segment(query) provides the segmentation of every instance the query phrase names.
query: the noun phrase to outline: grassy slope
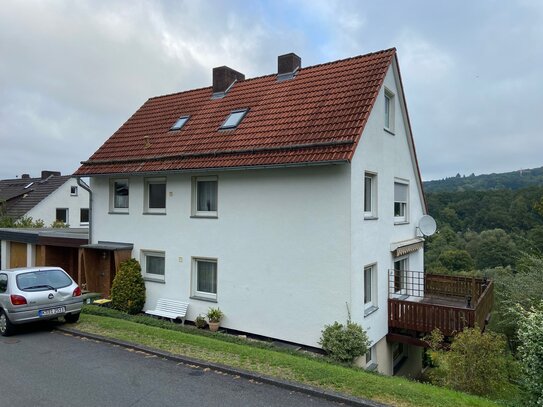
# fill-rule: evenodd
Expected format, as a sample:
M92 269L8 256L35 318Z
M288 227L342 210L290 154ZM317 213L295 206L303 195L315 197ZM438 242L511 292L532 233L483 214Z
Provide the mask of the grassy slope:
M221 334L213 336L199 335L100 316L84 314L76 328L80 330L164 350L173 354L184 355L191 357L244 369L283 379L300 382L327 389L396 406L438 406L442 407L453 406L496 406L497 404L485 399L449 390L396 377L387 377L357 369L336 365L318 358L279 351L221 339Z

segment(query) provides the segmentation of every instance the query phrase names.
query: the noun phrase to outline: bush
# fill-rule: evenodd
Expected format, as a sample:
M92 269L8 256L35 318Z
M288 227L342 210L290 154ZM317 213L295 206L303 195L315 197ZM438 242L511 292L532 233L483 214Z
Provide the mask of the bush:
M465 329L454 338L449 350L444 350L438 346L444 338L439 331L435 330L428 341L431 347L430 357L436 368L430 375L432 381L436 384L477 395L486 396L496 396L506 388L509 382L509 373L515 371L512 359L506 352L506 341L503 336L492 332L481 333L479 327Z
M199 315L195 318L194 322L195 326L200 329L204 329L206 327L207 323L204 316L200 315Z
M140 263L136 259L131 259L122 262L112 284L111 293L112 307L118 310L126 312L130 314L136 314L142 311L145 301L145 286L141 271Z
M543 300L538 305L527 311L519 310L519 329L518 333L520 344L518 351L518 355L521 362L523 374L524 384L531 396L531 405L536 406L543 406Z
M367 353L370 343L366 333L360 325L347 320L346 326L336 321L331 325L325 326L319 343L322 347L332 359L342 362L352 362L354 358L361 356Z

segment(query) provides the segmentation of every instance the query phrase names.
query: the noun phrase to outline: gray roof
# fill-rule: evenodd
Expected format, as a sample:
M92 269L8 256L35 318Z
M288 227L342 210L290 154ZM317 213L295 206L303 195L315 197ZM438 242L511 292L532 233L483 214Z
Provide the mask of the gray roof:
M39 203L46 198L71 178L71 175L64 176L56 175L52 175L44 179L40 178L21 178L4 180L0 180L0 202L3 207L2 213L12 218L17 219L23 216L27 213Z

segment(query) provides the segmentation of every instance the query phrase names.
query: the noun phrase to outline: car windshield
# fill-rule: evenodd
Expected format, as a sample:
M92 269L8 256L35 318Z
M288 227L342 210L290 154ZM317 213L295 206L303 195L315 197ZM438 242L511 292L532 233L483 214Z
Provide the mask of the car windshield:
M23 291L35 291L54 290L72 285L72 280L62 270L56 269L50 270L43 270L28 272L17 275L16 279L18 288Z

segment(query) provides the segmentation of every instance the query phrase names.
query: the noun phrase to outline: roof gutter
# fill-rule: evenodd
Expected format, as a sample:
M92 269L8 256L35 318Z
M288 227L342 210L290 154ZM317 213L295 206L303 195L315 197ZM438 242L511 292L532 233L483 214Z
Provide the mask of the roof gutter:
M76 177L78 185L89 193L89 215L88 236L88 243L92 243L92 208L93 200L92 191L88 185L84 182L82 181L80 176L79 176L77 177Z
M186 153L170 155L161 155L149 157L109 159L101 160L93 160L81 161L81 165L94 165L132 163L141 163L146 162L168 160L188 158L203 157L222 155L229 155L262 152L267 152L285 150L292 150L305 148L326 147L342 145L351 145L355 143L353 140L345 140L341 141L336 141L316 143L299 144L283 146L250 148L249 149L227 150L218 150L207 152Z

